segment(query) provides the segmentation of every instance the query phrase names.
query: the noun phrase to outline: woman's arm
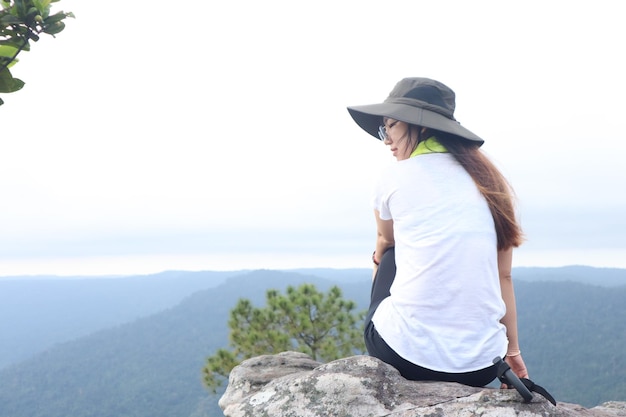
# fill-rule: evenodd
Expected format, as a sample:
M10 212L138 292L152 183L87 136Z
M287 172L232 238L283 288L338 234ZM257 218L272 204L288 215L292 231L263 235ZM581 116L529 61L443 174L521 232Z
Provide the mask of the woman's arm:
M374 210L377 229L377 236L375 246L374 260L379 263L382 256L387 249L393 247L395 244L393 230L393 220L383 220L380 218L380 214L378 210ZM373 278L377 271L377 265L374 264Z
M520 352L518 336L516 303L513 283L512 278L512 256L513 248L498 251L498 268L502 297L506 306L506 312L501 321L505 326L507 330L508 345L506 361L517 376L520 377L528 378L528 373Z

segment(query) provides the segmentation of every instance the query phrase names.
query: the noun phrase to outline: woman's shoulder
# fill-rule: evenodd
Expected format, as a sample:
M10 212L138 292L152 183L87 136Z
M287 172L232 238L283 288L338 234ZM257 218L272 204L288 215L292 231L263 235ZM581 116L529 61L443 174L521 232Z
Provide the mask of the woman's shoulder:
M392 164L390 164L389 169L397 172L408 171L418 171L422 170L429 171L445 170L452 166L458 165L458 164L452 155L448 153L431 153L427 154L422 154L402 161L398 161Z

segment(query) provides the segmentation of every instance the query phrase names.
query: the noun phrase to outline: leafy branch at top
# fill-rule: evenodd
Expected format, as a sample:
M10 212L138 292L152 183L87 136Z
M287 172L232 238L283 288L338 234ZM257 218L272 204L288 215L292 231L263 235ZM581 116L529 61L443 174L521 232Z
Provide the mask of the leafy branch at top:
M19 90L24 86L24 82L19 79L13 77L9 69L18 61L17 56L23 51L30 51L30 41L35 42L39 40L42 33L54 36L64 30L65 26L64 19L75 16L70 12L64 12L50 13L51 3L55 3L60 0L0 0L0 93L11 93ZM0 98L0 105L4 104Z

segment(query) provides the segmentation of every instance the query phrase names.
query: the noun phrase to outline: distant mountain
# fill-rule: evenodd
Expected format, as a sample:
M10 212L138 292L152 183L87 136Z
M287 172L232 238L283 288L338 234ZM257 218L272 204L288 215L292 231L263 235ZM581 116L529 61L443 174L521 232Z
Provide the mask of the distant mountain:
M302 269L291 271L243 271L217 278L221 283L188 295L178 304L165 296L163 304L173 303L156 314L139 316L76 340L45 348L44 352L0 370L0 417L109 417L113 416L190 417L222 416L216 404L218 396L209 395L202 386L200 372L206 358L221 347L228 347L227 322L229 313L240 297L262 305L267 289L312 282L322 291L335 284L341 286L345 298L355 300L361 310L367 306L371 270L320 270ZM541 268L537 271L515 271L521 346L532 379L544 386L559 400L590 406L609 400L626 400L626 330L626 285L600 286L599 282L607 282L604 269L574 267L573 272L568 268ZM128 283L118 282L125 290L114 295L98 282L90 296L93 309L114 314L116 305L128 306L146 299L150 285L138 278L139 284L132 292ZM34 321L48 319L49 326L58 325L63 320L53 319L56 310L39 311L37 303L26 305L13 302L13 309L5 309L6 296L0 303L0 321L7 310L17 318L27 315ZM71 317L72 299L65 301L64 317ZM96 314L86 305L81 304L77 314ZM184 272L171 283L185 286ZM520 276L528 272L535 278L542 276L536 283ZM2 344L15 335L2 331ZM58 288L42 287L58 295ZM99 300L95 293L101 293L105 299ZM590 286L575 280L596 283ZM0 298L4 295L0 284ZM60 331L50 327L51 333Z
M218 272L211 271L195 272L168 271L159 274L124 277L91 278L67 277L0 277L0 369L10 364L23 360L56 344L91 334L96 331L132 321L155 313L178 304L183 298L199 290L217 286L231 276L240 275L244 271Z
M153 314L176 305L185 297L196 291L214 287L228 279L250 272L245 270L224 272L218 271L170 271L151 275L89 278L46 276L0 277L0 335L7 335L0 338L0 369L26 359L59 343L66 342L114 326ZM569 266L553 268L517 267L513 272L515 281L569 281L604 286L615 286L626 285L626 269L596 268L581 266ZM372 270L365 268L351 269L308 268L283 271L327 279L342 284L370 282Z
M512 272L514 280L560 282L567 281L600 286L619 286L626 285L626 269L614 268L603 268L584 266L565 266L561 267L514 267ZM308 274L340 282L361 282L365 278L371 278L371 269L362 268L360 269L313 269L294 269L290 271L304 274Z
M600 268L584 266L566 266L549 268L541 267L518 267L513 269L513 273L514 279L529 281L560 281L568 281L600 286L619 286L626 285L626 269L610 268Z
M175 307L151 316L54 347L31 359L0 371L0 417L77 417L144 416L156 417L221 415L217 406L217 396L210 396L201 383L201 370L207 357L219 348L228 346L227 323L229 313L240 297L248 298L258 305L264 302L266 288L284 289L289 285L311 282L324 291L332 285L329 281L302 274L273 271L257 271L235 277L215 288L197 292Z
M88 335L100 330L126 323L158 312L174 306L184 298L199 290L215 287L229 278L245 274L251 271L242 270L238 271L203 271L199 272L181 271L167 271L160 274L119 277L72 277L42 276L0 277L0 336L0 351L0 369L26 359L55 345ZM291 271L306 276L321 277L342 282L364 282L371 278L371 271L366 269L303 269Z

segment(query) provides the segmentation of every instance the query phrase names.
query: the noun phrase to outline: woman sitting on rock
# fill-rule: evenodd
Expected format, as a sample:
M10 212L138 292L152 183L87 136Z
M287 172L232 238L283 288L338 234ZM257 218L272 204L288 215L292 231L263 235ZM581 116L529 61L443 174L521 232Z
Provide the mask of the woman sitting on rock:
M395 367L406 379L450 381L475 386L486 386L496 378L495 357L503 357L519 377L529 377L519 348L514 290L511 275L513 249L522 243L522 233L515 217L512 192L505 178L480 150L483 140L454 120L455 93L439 81L423 78L405 78L398 83L382 104L348 107L349 113L361 128L387 145L397 160L382 172L374 188L373 204L378 232L373 259L375 265L370 308L365 325L365 341L369 353Z

